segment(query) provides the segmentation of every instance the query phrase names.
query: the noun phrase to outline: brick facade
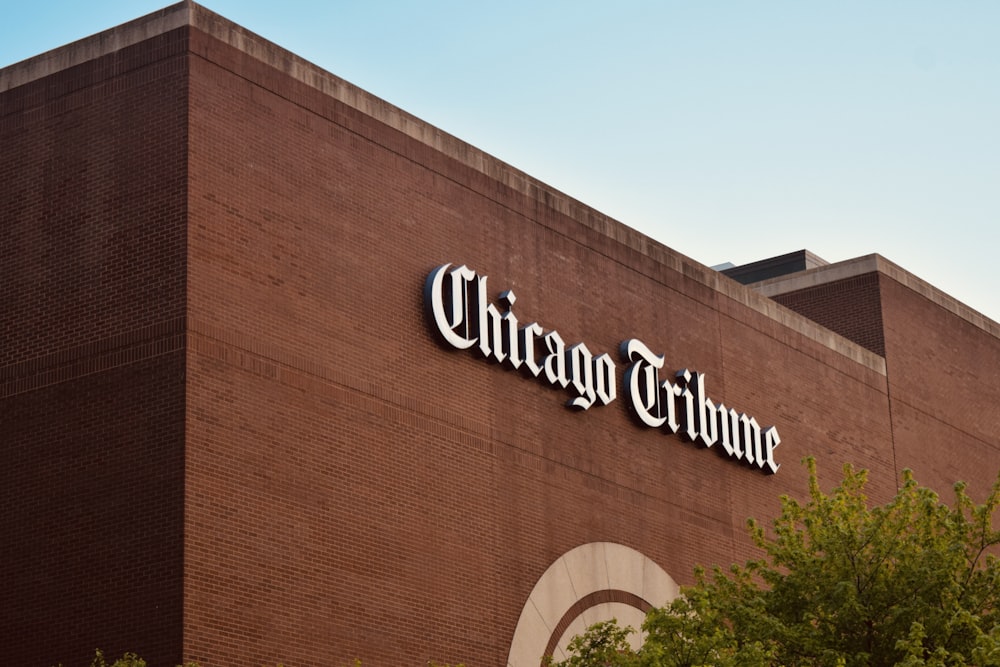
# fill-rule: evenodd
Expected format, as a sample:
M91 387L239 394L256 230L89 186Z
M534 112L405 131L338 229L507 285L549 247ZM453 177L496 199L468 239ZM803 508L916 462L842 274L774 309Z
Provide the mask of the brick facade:
M96 647L137 646L159 664L172 664L182 658L185 410L187 39L181 29L4 91L0 96L0 336L0 446L4 463L0 470L0 555L5 583L0 606L0 627L13 651L11 659L22 664L83 663Z
M882 317L882 307L878 272L862 275L774 296L774 300L840 334L867 349L881 356L885 356L885 346Z
M191 3L182 3L108 33L0 72L0 251L6 279L0 287L0 434L4 574L0 626L10 631L14 663L80 664L97 645L112 653L135 649L156 666L197 659L204 667L278 663L296 665L465 663L471 666L505 664L522 607L547 566L580 545L605 541L640 552L684 584L698 563L726 563L751 556L743 520L775 513L779 493L804 494L803 456L818 456L824 478L835 481L844 462L871 469L874 498L891 496L901 467L914 467L923 482L944 484L963 476L982 492L998 459L998 416L982 408L1000 399L1000 346L995 323L962 317L881 272L862 289L880 318L884 355L814 314L819 324L641 235ZM489 276L490 296L511 288L518 317L613 356L621 380L620 341L636 337L664 356L667 373L686 368L706 374L709 395L780 429L780 472L769 477L672 435L638 426L623 399L584 411L567 410L565 392L441 343L425 317L422 289L429 271L448 261ZM593 599L633 599L610 591Z

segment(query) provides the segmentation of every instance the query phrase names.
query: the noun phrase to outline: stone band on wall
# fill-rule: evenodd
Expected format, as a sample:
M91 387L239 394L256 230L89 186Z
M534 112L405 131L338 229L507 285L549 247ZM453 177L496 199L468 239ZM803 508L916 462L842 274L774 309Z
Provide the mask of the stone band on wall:
M557 660L565 658L565 649L570 639L594 623L615 618L622 624L638 628L650 608L664 605L678 595L678 585L659 565L641 553L624 545L607 542L595 542L579 546L560 556L541 576L526 601L515 630L507 662L508 667L538 667L544 655L551 652Z

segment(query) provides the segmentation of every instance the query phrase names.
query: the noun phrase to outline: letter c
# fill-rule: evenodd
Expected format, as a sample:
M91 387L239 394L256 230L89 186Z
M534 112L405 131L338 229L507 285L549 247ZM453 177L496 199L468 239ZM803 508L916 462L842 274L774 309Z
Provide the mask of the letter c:
M475 279L476 274L464 265L451 271L450 298L445 302L444 276L451 264L447 263L432 270L425 282L424 295L425 307L428 318L433 322L443 339L452 346L459 349L468 349L476 343L477 337L471 338L457 334L455 330L464 322L467 328L469 320L469 308L466 285Z

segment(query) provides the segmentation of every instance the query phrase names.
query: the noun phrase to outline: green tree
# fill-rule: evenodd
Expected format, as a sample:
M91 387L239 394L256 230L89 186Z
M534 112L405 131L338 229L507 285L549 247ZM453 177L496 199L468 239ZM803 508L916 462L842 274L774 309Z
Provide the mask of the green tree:
M639 664L637 655L631 651L628 637L633 631L632 627L619 627L615 620L596 623L590 627L584 635L574 637L568 646L570 656L563 663L554 663L549 656L546 660L546 665L551 666L557 664L563 667L579 667L602 666L629 667Z
M130 652L125 653L119 658L110 663L107 660L102 650L97 649L91 663L90 667L147 667L146 661L134 653ZM188 663L182 667L198 667L197 663Z
M113 663L108 663L102 651L99 649L96 651L90 667L147 667L147 663L135 653L127 652L120 658L116 659ZM434 662L429 662L427 667L452 667L449 665L444 665ZM199 667L198 663L189 662L182 667ZM361 667L361 661L357 659L352 663L353 667ZM453 667L465 667L461 664L457 664ZM280 663L276 667L284 667Z
M92 660L91 667L146 667L146 662L135 654L127 652L120 658L109 664L106 660L102 651L97 649L94 659Z
M933 491L918 485L906 470L898 494L886 505L870 507L864 492L867 474L846 466L842 483L828 495L820 490L814 461L808 459L809 499L803 503L786 496L781 498L781 513L768 532L754 519L748 522L751 537L764 556L727 570L696 571L696 583L668 606L650 611L642 627L647 636L640 650L632 652L615 624L600 624L575 640L564 667L624 666L733 666L843 667L1000 665L1000 563L995 555L1000 538L992 523L1000 500L1000 478L984 504L974 504L962 483L955 485L955 501L945 505Z

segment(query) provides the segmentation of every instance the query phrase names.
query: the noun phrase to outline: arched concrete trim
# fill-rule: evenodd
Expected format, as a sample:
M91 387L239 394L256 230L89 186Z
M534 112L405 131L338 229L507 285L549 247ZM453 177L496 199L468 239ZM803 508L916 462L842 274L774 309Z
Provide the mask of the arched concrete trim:
M533 588L523 608L515 630L507 662L508 667L538 667L547 647L554 641L561 647L565 639L579 632L577 628L610 618L618 612L620 621L633 626L636 613L641 622L643 601L651 607L662 606L678 596L678 585L659 565L641 553L624 545L607 542L594 542L579 546L562 555L547 568ZM631 601L633 595L638 601L627 603L608 603L582 608L577 603L585 599L597 601L613 596ZM556 630L567 627L566 615L576 605L578 622L568 626L562 637L552 637ZM635 610L627 621L619 613L631 609ZM619 592L630 594L622 597Z

